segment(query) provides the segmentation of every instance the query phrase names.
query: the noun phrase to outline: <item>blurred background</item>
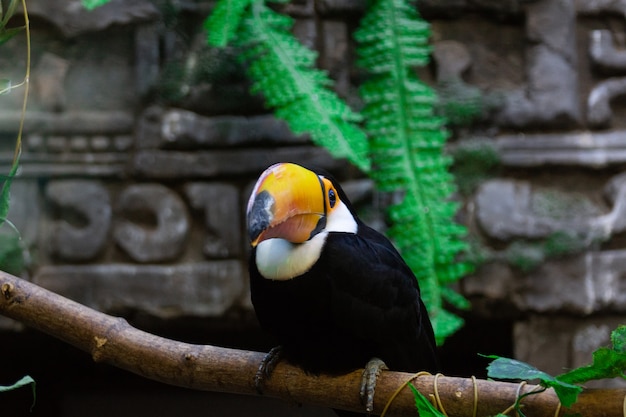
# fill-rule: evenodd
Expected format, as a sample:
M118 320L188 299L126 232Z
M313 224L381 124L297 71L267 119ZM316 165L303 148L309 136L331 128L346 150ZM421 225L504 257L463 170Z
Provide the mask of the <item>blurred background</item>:
M251 188L259 173L272 163L286 160L324 167L340 179L365 221L383 231L386 226L382 196L359 170L312 144L308 137L294 135L264 107L262 97L252 95L236 50L208 48L203 23L215 2L160 0L115 0L89 13L76 0L28 0L32 37L32 74L19 177L13 183L9 218L21 234L21 239L5 223L0 231L0 268L100 311L125 317L132 325L152 333L189 342L266 351L275 343L259 329L249 300L244 209ZM477 353L516 357L554 375L590 362L593 350L608 344L610 331L625 321L626 299L626 114L623 97L626 93L626 8L610 1L532 0L423 0L417 5L421 15L432 24L432 62L418 74L439 93L438 112L448 118L451 137L446 147L458 187L455 198L462 204L456 219L470 230L469 240L478 268L454 287L473 303L468 311L456 311L466 324L440 348L445 375L485 377L486 360ZM60 416L227 415L333 415L329 410L291 405L276 400L190 391L157 384L91 360L89 355L7 319L0 317L0 385L10 384L27 373L37 381L37 404L30 413L30 389L1 394L2 415ZM296 19L294 33L306 45L319 52L318 65L329 72L339 95L358 108L356 89L363 75L356 68L352 33L364 12L364 1L295 0L283 10ZM9 173L23 101L20 91L0 97L0 173ZM23 33L0 47L0 78L20 80L25 72L25 41ZM621 381L601 381L602 386L617 386Z

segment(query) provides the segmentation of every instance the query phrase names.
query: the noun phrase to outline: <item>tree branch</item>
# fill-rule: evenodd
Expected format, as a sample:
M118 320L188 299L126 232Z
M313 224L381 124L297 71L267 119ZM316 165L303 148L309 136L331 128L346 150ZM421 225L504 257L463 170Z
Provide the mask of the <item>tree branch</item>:
M213 346L188 344L159 337L134 328L121 318L116 318L96 311L9 274L0 272L0 313L62 340L90 354L95 361L113 365L150 379L173 385L200 390L256 395L253 379L263 353L223 348ZM364 411L359 399L360 370L341 376L312 376L285 362L280 362L265 386L265 395L288 401L354 411ZM413 381L414 386L426 396L434 395L435 387L448 416L472 417L475 391L478 397L477 416L491 416L503 411L513 404L518 394L519 384L439 376L420 376ZM624 415L626 389L608 390L585 390L568 413L579 413L587 417ZM381 374L376 391L374 414L380 414L395 390L412 377L411 374L387 371ZM552 389L526 398L522 401L527 417L554 417L559 403ZM416 415L413 396L409 389L405 387L395 399L387 415ZM523 386L519 393L531 391L534 386Z

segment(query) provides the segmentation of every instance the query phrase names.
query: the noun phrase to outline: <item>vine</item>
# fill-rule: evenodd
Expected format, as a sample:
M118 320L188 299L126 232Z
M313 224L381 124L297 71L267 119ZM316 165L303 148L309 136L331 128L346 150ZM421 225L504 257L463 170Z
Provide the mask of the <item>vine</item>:
M12 260L17 257L14 252L16 247L19 248L19 232L13 224L7 219L10 203L10 190L12 182L17 174L22 146L22 136L26 114L29 85L31 61L31 47L29 18L25 0L20 0L23 10L24 26L8 28L8 22L13 17L18 5L18 0L11 0L5 11L0 2L0 44L1 46L23 30L25 31L26 41L26 67L24 79L20 83L13 85L10 80L1 80L0 95L7 94L13 90L22 87L24 88L21 114L11 166L8 175L2 177L2 185L0 189L0 226L7 224L17 235L17 242L11 245L2 245L2 251L0 251L0 265L8 265L7 260ZM13 384L5 386L0 386L0 392L10 391L26 386L31 386L33 397L33 401L31 405L31 411L35 404L36 396L36 384L33 378L27 375Z
M538 388L519 396L509 411L514 409L519 416L526 417L521 408L521 400L527 396L537 394L549 388L553 388L563 407L571 407L577 400L579 395L583 390L582 384L592 380L619 378L626 379L626 325L620 325L610 335L611 347L602 347L594 351L592 355L592 363L569 371L556 376L552 376L526 363L512 359L490 355L485 357L494 359L488 367L488 376L492 378L509 380L514 379L520 380L524 383L531 380L539 380Z
M494 355L480 355L494 360L487 366L488 378L520 381L514 403L494 417L504 417L511 415L527 417L523 410L522 400L540 394L552 388L558 399L555 416L560 415L561 407L570 408L575 404L583 390L582 384L592 380L619 378L626 379L626 325L620 325L611 334L611 347L602 347L593 352L591 364L577 368L556 376L552 376L524 362ZM415 388L411 382L423 375L431 375L426 372L420 372L400 386L389 400L381 416L382 417L398 393L407 385L411 389L417 410L420 417L448 417L437 388L437 381L441 374L437 374L434 378L433 394L428 398ZM472 377L474 392L472 417L476 415L480 395L476 378ZM539 383L523 393L523 389L533 379Z
M3 87L0 90L0 95L6 94L19 87L24 87L24 92L20 119L13 158L11 168L7 176L2 176L3 181L0 190L0 226L5 223L16 230L12 223L7 219L10 202L10 190L11 184L18 170L22 146L21 146L29 89L31 50L29 20L25 0L21 0L24 17L24 26L12 28L7 28L7 24L14 14L18 4L18 0L11 0L6 10L3 10L0 3L0 45L5 43L23 30L25 30L26 38L26 66L25 75L23 81L13 86L10 80L2 80Z

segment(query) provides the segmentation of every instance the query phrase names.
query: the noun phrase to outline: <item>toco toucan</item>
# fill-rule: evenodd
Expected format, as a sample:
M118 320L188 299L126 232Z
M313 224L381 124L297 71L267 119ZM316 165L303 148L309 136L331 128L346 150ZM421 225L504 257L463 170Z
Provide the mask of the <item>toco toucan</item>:
M373 389L381 360L391 370L413 372L422 371L436 372L438 368L433 330L423 303L415 276L389 240L360 220L338 183L328 174L291 163L278 163L265 170L258 179L247 205L247 227L252 247L249 266L252 302L261 327L277 339L281 349L273 349L263 362L257 375L257 385L270 370L277 355L311 373L341 374L366 366L362 396L369 413L373 405Z

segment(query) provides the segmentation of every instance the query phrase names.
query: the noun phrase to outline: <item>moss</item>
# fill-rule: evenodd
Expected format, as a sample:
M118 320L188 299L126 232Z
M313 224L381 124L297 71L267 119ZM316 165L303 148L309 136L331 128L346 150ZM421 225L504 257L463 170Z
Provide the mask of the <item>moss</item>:
M520 241L515 241L507 249L505 253L505 258L507 259L508 263L524 272L529 272L536 268L545 261L545 252L541 243L535 243Z
M462 195L470 195L478 185L485 180L495 175L500 164L500 157L492 141L481 139L472 139L461 142L452 152L453 162L451 171L455 177L457 185Z
M585 219L598 216L602 214L601 210L592 204L584 195L575 193L567 193L556 190L546 190L537 192L532 195L531 206L531 211L539 217L544 217L559 220L563 220L575 218L580 218Z
M587 247L587 244L583 238L573 233L562 231L554 233L548 237L543 246L545 253L547 257L555 257L573 254L581 252Z
M557 231L541 241L532 242L524 241L514 241L505 251L504 256L508 263L524 272L529 272L535 269L548 260L563 256L572 255L583 251L589 246L583 237L568 231Z
M501 105L502 101L502 97L497 94L486 94L478 88L466 83L461 78L452 78L447 80L439 82L436 88L439 98L436 108L436 113L442 115L447 119L450 126L468 126L478 121L486 119L490 113Z
M175 103L183 99L196 87L203 84L231 84L245 81L244 67L237 60L235 48L218 49L207 46L203 46L197 50L190 50L187 55L179 59L170 61L164 66L158 86L160 97L167 101Z

